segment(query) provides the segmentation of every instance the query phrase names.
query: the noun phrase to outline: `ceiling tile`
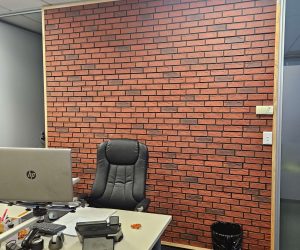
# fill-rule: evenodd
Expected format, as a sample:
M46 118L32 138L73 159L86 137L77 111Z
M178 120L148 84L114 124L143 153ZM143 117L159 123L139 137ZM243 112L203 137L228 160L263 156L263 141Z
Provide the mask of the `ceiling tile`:
M40 11L39 13L35 13L29 14L24 15L24 16L40 23L42 23L42 15Z
M61 4L73 2L78 2L82 0L43 0L46 2L50 4Z
M7 9L0 6L0 14L3 14L8 12L8 10Z
M2 15L19 12L31 10L36 10L40 9L44 6L62 4L74 2L84 2L84 0L0 0L0 15ZM33 14L13 16L9 16L1 18L0 19L18 26L41 33L42 28L41 13L33 13Z
M0 5L14 12L19 11L25 10L36 9L40 8L44 5L45 5L42 1L38 0L28 0L24 1L16 0L0 0Z
M5 17L0 19L1 20L6 21L4 22L10 23L23 28L34 31L40 33L41 33L42 27L41 23L33 20L22 15L18 15L20 16Z

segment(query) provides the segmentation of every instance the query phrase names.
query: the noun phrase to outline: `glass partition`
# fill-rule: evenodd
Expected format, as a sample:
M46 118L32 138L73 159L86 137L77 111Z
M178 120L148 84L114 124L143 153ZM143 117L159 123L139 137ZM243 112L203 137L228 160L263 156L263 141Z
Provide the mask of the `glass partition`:
M300 23L300 0L286 0L284 50L283 84L282 95L282 123L281 146L281 155L280 206L280 249L296 250L300 249L300 236L299 232L300 218L300 31L299 27Z

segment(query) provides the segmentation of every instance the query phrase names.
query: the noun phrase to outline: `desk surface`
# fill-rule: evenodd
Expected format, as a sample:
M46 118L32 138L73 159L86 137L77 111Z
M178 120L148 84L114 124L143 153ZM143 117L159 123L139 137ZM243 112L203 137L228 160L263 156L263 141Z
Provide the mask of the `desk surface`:
M129 250L142 250L151 249L160 237L170 222L172 217L168 215L163 215L148 213L137 212L121 210L116 210L116 214L115 212L114 215L119 216L120 221L122 230L124 237L121 242L115 243L115 249L118 250L124 249ZM81 250L82 246L79 242L78 238L66 235L63 249ZM133 229L132 230L131 225L136 223L143 225L139 230ZM97 209L97 213L101 214L101 209ZM48 242L45 242L47 247Z
M21 214L27 210L23 207L19 206L9 206L6 204L0 203L0 217L1 217L6 209L7 209L7 215L10 217L17 217Z
M119 216L119 219L124 237L121 242L115 243L115 250L142 250L151 249L160 237L170 222L171 220L171 216L158 214L138 212L121 210L113 210L117 212L113 214ZM82 250L82 246L77 237L65 235L65 240L64 245L62 249ZM138 230L131 228L131 224L136 224L137 222L143 226ZM99 218L101 214L101 209L97 209L93 215L93 217L97 218L97 213L99 213ZM45 249L48 249L48 245L49 237L45 237ZM0 213L2 209L3 209L0 205ZM15 205L14 208L15 209L19 210ZM2 248L4 245L2 243Z

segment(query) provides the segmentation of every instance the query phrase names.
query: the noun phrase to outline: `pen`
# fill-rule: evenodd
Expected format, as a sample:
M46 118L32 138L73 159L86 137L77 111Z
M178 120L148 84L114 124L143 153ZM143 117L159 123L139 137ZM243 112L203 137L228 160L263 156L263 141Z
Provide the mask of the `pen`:
M1 221L4 221L6 214L8 210L7 208L6 208L1 218Z
M26 214L27 213L29 212L27 211L25 211L21 213L16 217L20 217Z

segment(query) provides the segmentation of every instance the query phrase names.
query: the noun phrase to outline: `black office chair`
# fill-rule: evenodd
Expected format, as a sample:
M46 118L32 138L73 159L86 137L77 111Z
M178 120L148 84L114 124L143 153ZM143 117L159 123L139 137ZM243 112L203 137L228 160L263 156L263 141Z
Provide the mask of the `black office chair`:
M151 201L145 197L145 185L148 162L148 151L146 146L138 141L125 139L117 139L102 143L98 146L97 153L97 163L96 176L90 196L85 198L88 204L92 207L114 208L118 209L142 211L146 211Z

